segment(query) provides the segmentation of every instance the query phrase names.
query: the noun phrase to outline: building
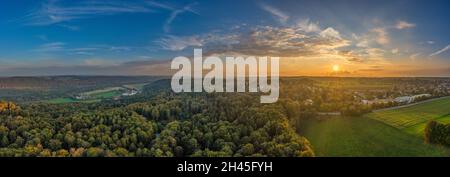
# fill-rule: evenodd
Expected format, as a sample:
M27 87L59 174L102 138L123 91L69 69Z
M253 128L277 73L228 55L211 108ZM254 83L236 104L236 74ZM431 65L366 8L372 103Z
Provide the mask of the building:
M404 96L395 98L395 102L403 104L408 104L415 101L416 99L426 97L430 97L433 95L429 94L417 94L419 95L408 96Z
M395 101L395 102L403 104L407 104L412 102L413 101L413 97L411 96L401 96L403 97L398 97L394 99Z
M124 93L122 93L122 96L132 96L138 94L138 91L135 89L129 89Z

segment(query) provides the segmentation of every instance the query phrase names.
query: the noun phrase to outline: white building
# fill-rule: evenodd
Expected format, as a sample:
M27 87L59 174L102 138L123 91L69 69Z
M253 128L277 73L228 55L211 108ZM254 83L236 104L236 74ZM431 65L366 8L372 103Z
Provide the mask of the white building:
M404 96L395 98L395 101L399 103L408 104L414 101L418 98L425 97L430 97L433 95L429 94L417 94L419 95L408 96Z
M401 103L407 104L412 102L413 101L413 97L411 96L401 96L403 97L398 97L394 99L396 101L394 102Z

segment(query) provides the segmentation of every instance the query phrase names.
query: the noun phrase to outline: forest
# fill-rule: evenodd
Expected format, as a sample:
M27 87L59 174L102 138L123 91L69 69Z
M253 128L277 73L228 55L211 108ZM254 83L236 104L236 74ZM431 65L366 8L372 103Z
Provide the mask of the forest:
M296 133L290 122L289 115L282 104L265 105L259 104L258 98L254 95L242 94L174 94L168 88L167 81L163 80L146 86L143 93L138 97L126 99L115 102L104 102L88 104L82 103L58 104L32 103L19 106L12 102L2 102L0 120L0 156L27 156L59 157L142 156L153 157L198 156L216 157L227 156L273 156L286 157L315 156L312 148L307 140Z

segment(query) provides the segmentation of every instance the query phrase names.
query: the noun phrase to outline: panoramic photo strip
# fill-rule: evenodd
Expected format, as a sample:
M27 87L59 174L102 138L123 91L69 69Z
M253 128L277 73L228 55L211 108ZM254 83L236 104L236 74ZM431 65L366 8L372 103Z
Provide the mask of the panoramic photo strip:
M5 0L0 2L0 158L8 163L21 159L28 159L33 164L40 164L40 160L63 165L75 162L114 163L109 169L123 167L118 163L137 161L143 168L184 176L211 176L232 175L265 176L291 171L304 164L315 166L322 163L337 164L340 159L358 164L366 164L359 159L381 159L372 157L450 157L450 5L449 0L164 0Z

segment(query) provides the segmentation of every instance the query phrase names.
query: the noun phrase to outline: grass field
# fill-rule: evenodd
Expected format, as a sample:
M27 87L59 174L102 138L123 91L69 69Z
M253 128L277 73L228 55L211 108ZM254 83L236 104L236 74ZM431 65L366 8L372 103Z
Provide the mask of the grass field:
M80 93L89 97L83 100L79 100L67 97L56 98L54 99L44 101L44 102L54 104L60 104L67 103L80 102L87 103L98 102L102 100L103 99L109 99L113 98L117 96L121 96L124 90L127 89L131 89L142 90L147 83L140 83L136 84L132 84L115 87L111 87L100 89L90 91L82 93Z
M116 96L120 96L121 94L122 93L118 90L109 90L111 91L100 92L93 94L89 95L93 98L96 99L107 99L112 98Z
M59 104L68 103L77 102L77 100L70 98L57 98L53 99L45 101L45 102L53 104Z
M98 102L102 100L103 99L108 99L112 98L116 96L119 96L123 93L119 90L124 89L121 87L110 87L112 88L101 89L83 93L89 95L89 99L84 99L80 100L67 97L56 98L54 99L43 101L45 102L53 104L76 103L74 102L85 103L89 103Z
M53 99L44 101L47 103L56 104L73 103L77 102L88 103L98 102L102 100L98 99L84 100L78 100L70 98L57 98Z
M144 86L148 84L149 83L140 83L138 84L134 84L124 85L124 87L138 90L143 90Z
M429 120L437 120L443 122L450 122L450 97L448 97L428 102L419 104L408 107L382 111L374 112L367 115L367 117L377 120L417 136L423 136L423 131L426 124Z
M389 156L447 156L449 152L446 148L425 144L422 138L403 132L403 131L374 120L362 117L352 118L337 117L323 120L311 120L305 123L302 134L310 141L317 156L380 156L384 157Z
M83 94L91 96L107 92L116 91L122 90L125 88L121 87L107 87L109 88L100 89L87 92L84 92Z

